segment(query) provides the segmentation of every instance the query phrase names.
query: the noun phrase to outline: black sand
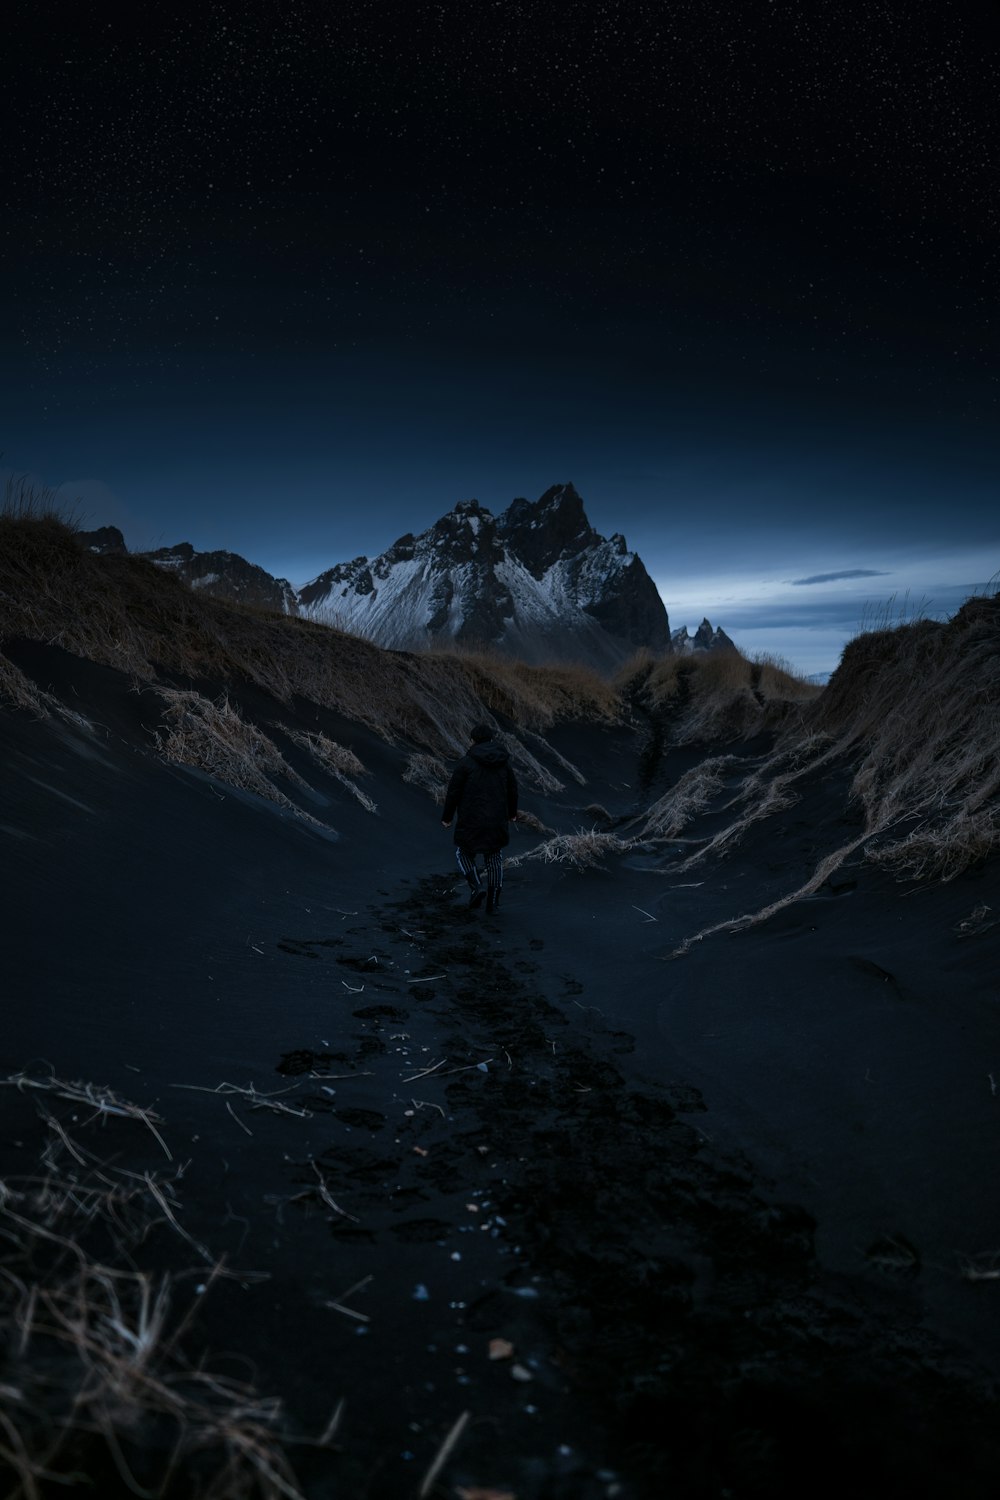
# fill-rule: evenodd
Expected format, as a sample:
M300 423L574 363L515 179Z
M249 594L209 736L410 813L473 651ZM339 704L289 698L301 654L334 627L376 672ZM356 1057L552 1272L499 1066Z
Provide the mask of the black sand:
M982 904L1000 910L995 863L946 885L906 888L856 863L763 926L668 957L683 937L794 887L812 868L826 828L843 817L842 787L820 783L721 862L672 877L669 851L584 873L529 862L511 870L498 916L468 913L431 799L400 780L405 754L328 715L307 717L356 750L372 772L377 818L312 771L316 814L338 831L332 839L259 799L162 763L150 751L146 700L116 674L36 646L9 653L66 698L75 689L102 727L96 735L3 712L6 971L0 1077L22 1069L105 1084L163 1116L163 1136L187 1168L179 1189L187 1232L242 1274L212 1287L190 1332L194 1346L283 1400L291 1435L315 1435L344 1400L334 1447L290 1450L308 1496L415 1496L447 1432L469 1416L430 1493L450 1496L485 1486L526 1499L604 1496L799 1496L823 1490L864 1495L994 1495L999 1471L1000 1280L967 1278L1000 1249L997 1179L1000 1049L999 926L965 936L958 928ZM592 799L619 815L639 805L641 735L564 729L551 740L587 772L589 786L524 802L559 830L578 828ZM0 1177L30 1170L46 1134L24 1092L0 1088ZM143 1169L163 1164L154 1140L132 1124L73 1122L90 1148ZM174 1234L155 1234L145 1249L151 1262L200 1278L198 1256ZM307 1115L275 1114L242 1094L210 1093L224 1083L271 1094ZM267 723L275 706L242 694L245 713ZM122 1488L111 1465L93 1475L104 1495ZM155 1433L134 1440L155 1468ZM489 1359L495 1339L512 1345L510 1357ZM678 773L667 755L656 788ZM512 854L537 842L519 830Z

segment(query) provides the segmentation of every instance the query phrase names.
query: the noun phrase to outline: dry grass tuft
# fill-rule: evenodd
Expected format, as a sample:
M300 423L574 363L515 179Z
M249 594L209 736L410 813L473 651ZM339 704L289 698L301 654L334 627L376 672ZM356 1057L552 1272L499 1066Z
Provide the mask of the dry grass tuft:
M513 867L524 862L538 860L547 863L561 863L579 869L600 865L607 855L624 853L632 846L633 840L623 840L612 834L591 829L580 829L576 833L558 835L535 848L508 861Z
M93 729L91 721L67 706L51 693L41 689L7 657L0 652L0 703L25 711L40 719L47 719L54 715L79 728L89 731Z
M813 893L848 856L861 847L866 860L907 880L950 880L1000 851L1000 596L971 599L946 623L920 619L899 626L865 631L847 646L838 669L800 731L788 728L776 749L747 780L734 802L748 810L676 869L682 870L728 848L752 824L786 807L799 795L795 783L824 774L836 764L855 767L849 800L861 804L865 829L857 839L824 857L804 885L763 909L698 933L675 951L678 955L712 932L733 931L763 921L796 899Z
M711 856L726 852L740 842L750 827L794 805L799 799L797 794L791 790L791 783L796 779L794 775L785 775L762 781L759 787L750 784L759 781L756 776L742 789L737 801L748 804L741 815L717 833L675 868L679 873L702 863Z
M513 765L517 770L525 784L529 784L541 793L549 795L565 791L565 785L542 765L527 747L512 735L498 731L496 738L508 751Z
M224 694L214 702L193 691L163 688L156 690L167 706L165 726L156 733L157 749L166 760L199 769L225 783L252 792L289 810L309 822L317 825L319 821L302 809L274 784L272 777L279 776L304 788L305 783L287 763L275 744L256 726L246 722Z
M207 1500L303 1500L286 1452L279 1403L185 1355L184 1344L204 1297L219 1278L231 1275L217 1262L182 1299L172 1277L137 1267L136 1258L160 1224L193 1243L178 1221L177 1179L132 1172L96 1156L57 1118L42 1111L51 1138L35 1172L0 1180L0 1237L4 1249L0 1287L0 1340L6 1348L0 1417L0 1462L15 1481L5 1500L37 1500L60 1489L92 1484L105 1493L122 1489L152 1500L175 1500L195 1493ZM103 1087L16 1075L6 1083L147 1123L150 1114Z
M945 821L917 828L901 839L881 844L876 842L866 846L865 856L868 861L891 872L901 879L925 880L930 879L951 880L972 865L981 863L1000 849L1000 806L971 814L964 808Z
M757 911L717 923L703 929L683 941L668 957L675 958L684 956L694 945L708 937L723 933L734 933L762 923L789 905L814 893L844 862L847 858L861 846L869 835L865 835L837 849L820 861L810 877L798 888Z
M278 723L274 724L296 744L303 749L327 772L344 785L361 805L372 814L377 813L377 805L356 783L352 778L366 773L365 768L359 758L351 751L319 732L305 732Z
M926 620L861 635L848 645L817 714L818 725L840 732L841 742L863 752L851 793L862 804L871 832L886 827L885 809L897 808L900 822L920 823L900 839L874 841L867 857L903 877L950 879L996 852L1000 838L1000 596L968 600L953 619L943 624Z
M37 483L25 475L11 475L5 478L3 496L0 500L0 519L15 522L29 522L35 525L52 527L59 531L74 533L80 529L77 516L66 509L54 489Z
M443 805L449 780L449 772L443 761L439 757L417 752L409 757L403 775L403 781L419 787L426 791L438 805Z
M524 728L522 732L526 740L535 743L544 750L544 753L551 757L568 776L582 786L587 784L587 779L579 769L540 735L530 729Z
M751 658L729 650L664 657L648 668L638 690L649 707L667 715L672 740L680 744L698 744L730 739L745 739L775 727L815 700L824 690L798 677L779 659L763 655Z
M140 1121L150 1131L170 1160L171 1155L157 1127L162 1118L149 1108L144 1109L119 1096L109 1088L96 1086L88 1082L61 1080L53 1074L31 1075L21 1071L0 1080L0 1087L12 1087L22 1093L49 1094L81 1106L90 1112L84 1123L89 1124L97 1119L112 1116Z
M595 671L583 665L531 666L487 648L473 649L435 647L419 654L429 660L444 663L458 663L472 676L479 698L491 711L499 713L518 724L544 729L559 721L574 720L617 722L621 711L620 697L614 685Z
M673 787L646 810L641 828L637 837L674 839L697 816L704 811L724 785L728 774L737 762L737 757L725 756L710 759L684 773Z

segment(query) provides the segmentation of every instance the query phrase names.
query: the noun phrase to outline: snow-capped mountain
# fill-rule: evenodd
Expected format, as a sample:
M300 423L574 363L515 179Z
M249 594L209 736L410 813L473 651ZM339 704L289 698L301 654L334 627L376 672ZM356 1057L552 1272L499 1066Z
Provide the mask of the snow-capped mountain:
M291 614L298 613L298 599L293 586L284 578L275 578L264 569L229 551L197 552L190 543L184 542L141 554L160 567L178 573L192 587L223 598Z
M589 524L580 495L569 482L551 487L536 503L519 497L496 517L474 500L461 502L418 537L408 532L377 558L360 557L328 569L297 592L289 582L229 551L199 552L188 542L139 554L207 594L292 614L303 613L391 648L403 649L451 643L468 648L488 646L528 662L578 661L602 668L615 667L638 647L662 653L736 649L725 632L704 620L692 637L685 625L671 634L666 609L641 561L619 533L605 539ZM76 535L80 544L96 554L126 553L124 538L116 527L105 527Z
M679 652L705 651L722 649L727 650L737 650L734 643L720 626L713 629L708 618L704 618L694 635L690 635L686 626L681 627L671 633L671 643L674 651Z
M406 648L451 642L468 647L491 646L531 663L573 660L609 667L628 657L638 646L668 652L671 638L666 610L641 561L618 533L605 540L588 523L582 500L571 483L551 487L536 503L517 498L497 517L474 500L463 501L421 535L406 534L374 560L362 556L326 570L298 592L302 611L388 647Z

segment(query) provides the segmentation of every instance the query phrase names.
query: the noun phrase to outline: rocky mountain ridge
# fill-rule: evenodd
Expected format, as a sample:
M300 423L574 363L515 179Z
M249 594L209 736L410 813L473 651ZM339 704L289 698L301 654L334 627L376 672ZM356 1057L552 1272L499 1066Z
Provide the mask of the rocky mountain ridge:
M692 637L685 626L671 633L666 608L643 564L619 532L606 539L592 527L572 483L554 485L535 502L519 497L496 516L474 499L460 502L421 534L406 533L376 558L361 556L325 570L300 589L230 551L198 552L188 541L141 554L209 594L291 614L301 613L396 650L447 645L493 649L532 663L576 661L604 669L614 668L640 648L659 654L734 648L731 639L705 619ZM124 537L114 526L79 534L80 543L99 553L126 552Z
M216 596L283 613L298 614L299 608L297 591L287 579L274 577L263 568L228 550L197 551L189 541L139 553L161 568L174 572L192 587ZM78 534L78 541L92 552L102 555L125 554L128 550L123 535L117 527L108 526Z
M736 650L735 644L721 627L713 628L706 616L702 621L692 637L686 626L681 627L671 633L671 643L673 651L688 653L697 651L720 650Z
M531 662L578 660L597 666L613 666L642 646L658 652L669 650L669 623L664 605L641 561L619 533L605 539L588 522L581 499L571 483L553 486L535 503L519 497L497 517L474 500L462 501L421 535L406 534L377 558L360 557L325 571L299 591L302 610L388 647L403 648L448 644L491 647Z

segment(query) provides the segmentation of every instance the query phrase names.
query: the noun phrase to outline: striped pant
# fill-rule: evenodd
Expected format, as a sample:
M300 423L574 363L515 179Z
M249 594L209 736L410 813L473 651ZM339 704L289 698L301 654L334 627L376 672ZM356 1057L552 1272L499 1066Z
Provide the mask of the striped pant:
M482 889L482 882L476 862L476 855L456 846L456 855L458 866L473 892ZM503 887L503 862L501 849L483 855L487 886L495 892Z

